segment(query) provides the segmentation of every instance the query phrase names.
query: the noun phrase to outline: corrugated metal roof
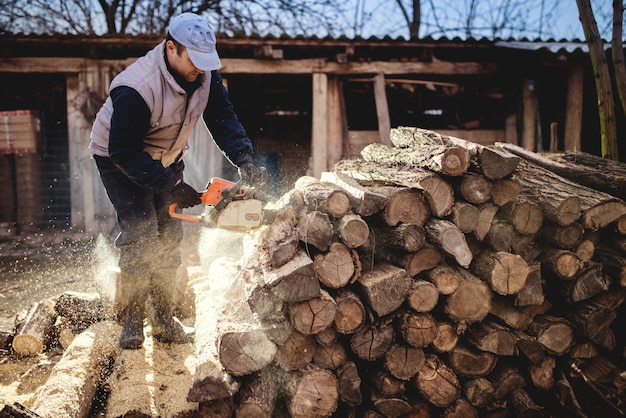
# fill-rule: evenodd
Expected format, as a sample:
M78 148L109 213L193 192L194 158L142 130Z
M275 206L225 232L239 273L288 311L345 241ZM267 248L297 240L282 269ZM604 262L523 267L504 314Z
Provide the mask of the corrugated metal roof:
M513 49L533 51L547 50L552 53L558 54L568 53L566 54L581 53L588 54L589 48L587 43L583 41L527 41L523 40L519 41L513 40L498 40L494 42L495 47L500 47ZM604 43L604 49L607 50L611 47L611 43Z

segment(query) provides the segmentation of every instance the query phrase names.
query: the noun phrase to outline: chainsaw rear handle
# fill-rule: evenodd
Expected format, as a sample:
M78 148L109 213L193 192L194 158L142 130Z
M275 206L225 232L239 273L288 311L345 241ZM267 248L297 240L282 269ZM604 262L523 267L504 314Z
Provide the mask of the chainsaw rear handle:
M182 213L177 213L176 211L177 205L178 204L174 203L169 206L169 211L168 209L169 214L172 218L181 219L181 220L193 222L198 223L200 222L200 217L198 216L193 215L189 215Z

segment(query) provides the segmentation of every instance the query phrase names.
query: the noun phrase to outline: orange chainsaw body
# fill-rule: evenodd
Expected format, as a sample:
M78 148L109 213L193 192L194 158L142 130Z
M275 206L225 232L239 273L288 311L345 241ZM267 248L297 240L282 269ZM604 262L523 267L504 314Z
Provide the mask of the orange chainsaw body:
M198 216L185 214L176 212L176 204L169 205L169 216L183 220L220 228L245 230L259 227L263 220L263 204L259 199L250 198L250 190L233 182L215 176L201 195L201 202L206 205L204 213ZM234 188L236 192L232 193Z

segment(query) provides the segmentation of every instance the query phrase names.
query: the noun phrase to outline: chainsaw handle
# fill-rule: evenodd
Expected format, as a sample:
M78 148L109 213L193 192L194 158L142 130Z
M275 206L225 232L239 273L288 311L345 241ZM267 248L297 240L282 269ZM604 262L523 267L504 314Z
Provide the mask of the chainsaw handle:
M169 211L168 209L169 214L172 218L181 219L181 220L193 222L198 223L200 222L200 218L197 216L184 214L182 213L178 213L175 211L178 204L174 203L169 206Z

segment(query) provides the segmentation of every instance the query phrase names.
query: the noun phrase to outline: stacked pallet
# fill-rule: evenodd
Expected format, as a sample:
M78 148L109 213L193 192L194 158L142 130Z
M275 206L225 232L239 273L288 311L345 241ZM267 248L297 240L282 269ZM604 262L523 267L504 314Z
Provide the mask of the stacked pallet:
M619 411L621 343L614 330L626 283L625 202L609 194L574 182L499 147L487 147L417 128L398 128L391 131L392 147L374 143L363 150L362 159L342 161L319 178L303 177L275 204L276 220L247 243L245 263L239 271L248 321L235 327L232 314L203 334L203 320L196 316L196 327L206 358L188 398L215 416L262 417L286 416L297 417L404 417L543 416L558 407L577 417L589 414L579 402L580 393L574 386L580 376L599 395L603 410ZM201 299L196 302L196 314L203 309Z

